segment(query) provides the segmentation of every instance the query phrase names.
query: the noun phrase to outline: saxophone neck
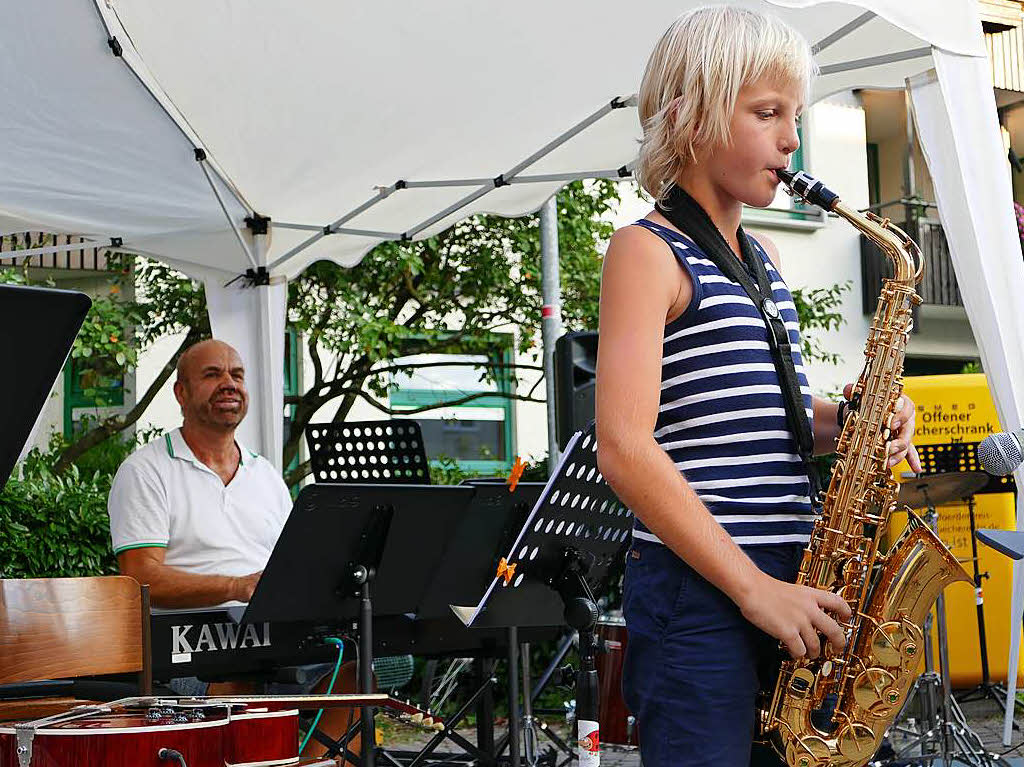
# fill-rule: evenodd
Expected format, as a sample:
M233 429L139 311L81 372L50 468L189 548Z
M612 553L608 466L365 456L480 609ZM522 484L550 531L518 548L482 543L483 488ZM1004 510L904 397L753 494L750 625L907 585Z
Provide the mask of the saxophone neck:
M790 195L843 217L877 245L894 264L894 281L912 289L920 281L923 274L923 261L920 249L904 231L872 213L862 214L842 201L837 194L828 189L819 181L803 171L775 170L776 174L785 185Z
M893 281L911 289L922 280L924 266L922 254L916 243L901 229L889 221L870 212L863 214L837 198L832 208L833 212L845 219L876 244L889 259L893 265L894 271Z

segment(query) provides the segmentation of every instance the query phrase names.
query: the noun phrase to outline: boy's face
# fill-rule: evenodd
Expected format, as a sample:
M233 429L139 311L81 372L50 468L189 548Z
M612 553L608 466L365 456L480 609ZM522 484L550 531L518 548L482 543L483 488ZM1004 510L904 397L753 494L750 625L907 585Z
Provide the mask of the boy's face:
M800 146L797 131L798 119L803 109L803 90L798 83L781 83L775 80L762 79L744 87L739 92L731 122L731 144L708 152L704 159L713 183L730 197L755 207L765 207L773 201L779 181L773 170L787 167L791 155Z

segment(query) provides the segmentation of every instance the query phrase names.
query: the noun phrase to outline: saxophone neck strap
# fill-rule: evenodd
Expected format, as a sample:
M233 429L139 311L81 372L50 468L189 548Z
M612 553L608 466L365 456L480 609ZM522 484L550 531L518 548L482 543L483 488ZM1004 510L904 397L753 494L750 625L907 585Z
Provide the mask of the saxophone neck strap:
M728 279L740 285L758 310L765 323L770 351L778 376L788 422L810 480L812 504L819 505L820 483L818 473L813 463L813 431L805 407L793 358L793 351L788 331L778 306L774 302L770 279L764 263L741 227L736 231L743 259L738 258L701 205L679 186L674 185L664 204L658 203L655 208L677 228L691 238Z

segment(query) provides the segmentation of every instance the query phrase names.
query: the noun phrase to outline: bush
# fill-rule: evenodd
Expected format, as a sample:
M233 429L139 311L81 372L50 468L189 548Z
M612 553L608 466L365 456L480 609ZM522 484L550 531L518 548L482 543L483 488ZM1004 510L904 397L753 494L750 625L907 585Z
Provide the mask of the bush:
M9 578L90 576L116 573L116 563L111 547L106 503L112 476L100 472L84 476L75 465L62 475L57 475L41 464L20 478L10 480L0 493L0 577Z
M0 490L0 577L8 578L92 576L117 573L116 561L111 548L107 499L116 468L138 444L136 438L110 439L84 454L62 474L53 473L52 467L66 444L62 435L55 435L46 450L32 449L14 477ZM138 441L147 441L153 434L139 433Z

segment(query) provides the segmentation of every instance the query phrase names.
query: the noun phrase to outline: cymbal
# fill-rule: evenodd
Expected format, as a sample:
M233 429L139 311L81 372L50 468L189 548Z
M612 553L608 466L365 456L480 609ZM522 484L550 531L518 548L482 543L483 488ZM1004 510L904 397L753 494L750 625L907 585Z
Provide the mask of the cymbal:
M926 508L930 503L936 506L958 501L974 494L988 483L990 477L984 472L975 471L973 472L951 472L923 475L903 481L899 486L898 503L915 509Z

